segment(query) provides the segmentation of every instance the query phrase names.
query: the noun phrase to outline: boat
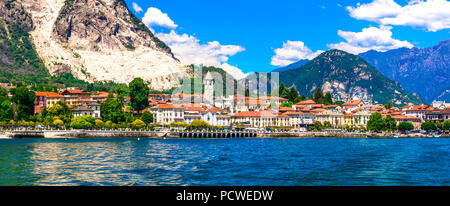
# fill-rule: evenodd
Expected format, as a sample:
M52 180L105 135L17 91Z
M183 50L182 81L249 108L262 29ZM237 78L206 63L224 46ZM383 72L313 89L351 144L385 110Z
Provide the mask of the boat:
M399 135L394 135L394 138L399 138L401 136Z

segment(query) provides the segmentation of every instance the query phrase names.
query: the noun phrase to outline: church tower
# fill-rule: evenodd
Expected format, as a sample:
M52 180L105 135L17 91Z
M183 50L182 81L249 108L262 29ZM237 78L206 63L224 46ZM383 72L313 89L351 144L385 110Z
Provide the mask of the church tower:
M205 77L203 81L204 85L204 103L206 104L213 105L214 101L214 80L210 72L208 72Z

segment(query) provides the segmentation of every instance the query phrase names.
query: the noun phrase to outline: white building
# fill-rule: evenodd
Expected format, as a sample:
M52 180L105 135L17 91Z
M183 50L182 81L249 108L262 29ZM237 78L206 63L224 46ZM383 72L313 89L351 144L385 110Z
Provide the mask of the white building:
M72 109L72 113L74 117L81 116L89 115L95 118L96 119L101 119L100 103L93 102L88 104L80 106L76 108Z
M183 122L184 120L184 111L183 107L177 105L171 104L160 104L156 106L155 106L150 109L150 111L153 115L154 123L160 123L164 125L168 125L173 122Z

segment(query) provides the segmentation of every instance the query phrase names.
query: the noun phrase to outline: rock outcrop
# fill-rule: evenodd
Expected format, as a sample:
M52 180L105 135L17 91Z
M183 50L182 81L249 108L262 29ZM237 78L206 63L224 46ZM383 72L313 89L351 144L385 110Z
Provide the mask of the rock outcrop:
M162 90L171 88L179 85L179 78L187 75L189 68L181 64L173 55L167 46L152 34L150 30L138 19L130 11L123 0L22 0L20 6L30 15L20 18L27 22L29 17L32 27L30 33L37 52L52 75L63 73L71 73L77 78L91 82L98 81L113 81L119 83L128 83L137 77L143 78L154 89ZM14 14L14 9L8 12Z

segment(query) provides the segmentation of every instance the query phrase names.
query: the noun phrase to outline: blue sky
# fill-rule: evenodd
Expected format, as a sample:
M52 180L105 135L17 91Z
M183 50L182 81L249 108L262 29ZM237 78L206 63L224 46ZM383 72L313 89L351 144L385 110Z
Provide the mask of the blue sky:
M304 1L300 0L194 0L126 0L127 4L137 17L143 20L157 36L168 44L183 63L199 63L227 67L230 71L238 68L245 73L255 71L269 71L300 59L315 57L323 51L333 48L341 49L354 53L359 53L371 49L383 51L400 47L429 47L444 39L450 39L450 2L443 0L431 0L427 2L398 0L347 0L343 1L331 0ZM133 1L135 5L133 10Z

